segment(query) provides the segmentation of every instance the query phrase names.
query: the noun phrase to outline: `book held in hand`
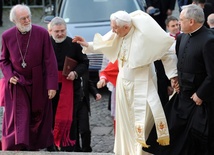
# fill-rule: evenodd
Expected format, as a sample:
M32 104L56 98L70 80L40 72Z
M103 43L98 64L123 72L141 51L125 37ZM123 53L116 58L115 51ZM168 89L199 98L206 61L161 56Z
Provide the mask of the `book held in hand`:
M72 70L74 70L75 66L76 68L77 62L77 61L67 56L65 58L62 74L65 76L69 76L68 75Z

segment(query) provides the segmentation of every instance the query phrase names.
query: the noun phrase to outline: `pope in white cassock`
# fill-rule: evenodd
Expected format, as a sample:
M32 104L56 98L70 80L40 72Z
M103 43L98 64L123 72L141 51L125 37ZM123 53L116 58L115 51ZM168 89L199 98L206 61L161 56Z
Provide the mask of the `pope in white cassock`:
M116 155L146 155L149 153L143 152L142 147L149 147L146 143L146 141L151 129L155 123L158 141L160 145L169 145L170 138L169 135L168 128L165 116L157 91L157 80L153 62L156 60L161 59L164 65L166 73L169 79L171 79L174 84L177 82L177 71L176 67L177 59L174 52L169 52L168 50L175 40L167 34L149 15L139 10L129 14L124 11L119 11L111 15L111 26L112 30L105 35L95 34L93 42L86 42L81 36L76 36L73 41L83 45L83 53L103 53L112 63L118 58L119 71L117 80L116 91L116 130L114 150Z

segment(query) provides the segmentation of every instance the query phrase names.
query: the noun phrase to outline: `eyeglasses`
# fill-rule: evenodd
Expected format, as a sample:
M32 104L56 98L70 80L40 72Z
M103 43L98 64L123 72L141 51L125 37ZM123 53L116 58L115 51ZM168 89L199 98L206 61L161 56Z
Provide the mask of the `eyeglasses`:
M18 20L22 21L31 20L31 15L29 15L25 17L22 17Z

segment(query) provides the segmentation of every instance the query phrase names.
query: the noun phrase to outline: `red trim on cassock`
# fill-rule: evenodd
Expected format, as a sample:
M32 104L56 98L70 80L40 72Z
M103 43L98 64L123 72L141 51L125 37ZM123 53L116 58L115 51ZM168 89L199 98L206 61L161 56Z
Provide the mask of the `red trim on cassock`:
M73 118L72 119L73 113L73 81L69 80L67 80L65 76L63 76L61 71L58 72L59 82L63 83L62 84L62 87L60 93L60 95L57 108L55 119L54 134L54 142L57 147L62 147L73 145L71 146L75 145L75 140L71 140L70 137L70 130Z

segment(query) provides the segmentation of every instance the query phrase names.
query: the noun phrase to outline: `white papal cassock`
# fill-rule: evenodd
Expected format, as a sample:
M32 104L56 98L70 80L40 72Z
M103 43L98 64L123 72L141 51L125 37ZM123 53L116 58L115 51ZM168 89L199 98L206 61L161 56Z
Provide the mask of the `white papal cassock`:
M94 52L97 53L103 53L109 60L113 62L118 59L119 70L116 88L116 130L114 150L116 155L147 155L148 153L142 151L142 146L147 147L146 140L151 129L155 122L158 140L157 141L162 145L169 145L169 134L166 120L156 88L157 82L155 70L153 63L156 60L161 59L164 65L166 73L169 79L178 75L176 67L177 59L174 52L169 52L168 50L175 40L167 34L149 15L139 10L130 14L132 19L133 26L129 33L123 38L119 37L110 31L110 32L103 36L96 34L93 43L91 41L88 48L83 48L84 53Z

